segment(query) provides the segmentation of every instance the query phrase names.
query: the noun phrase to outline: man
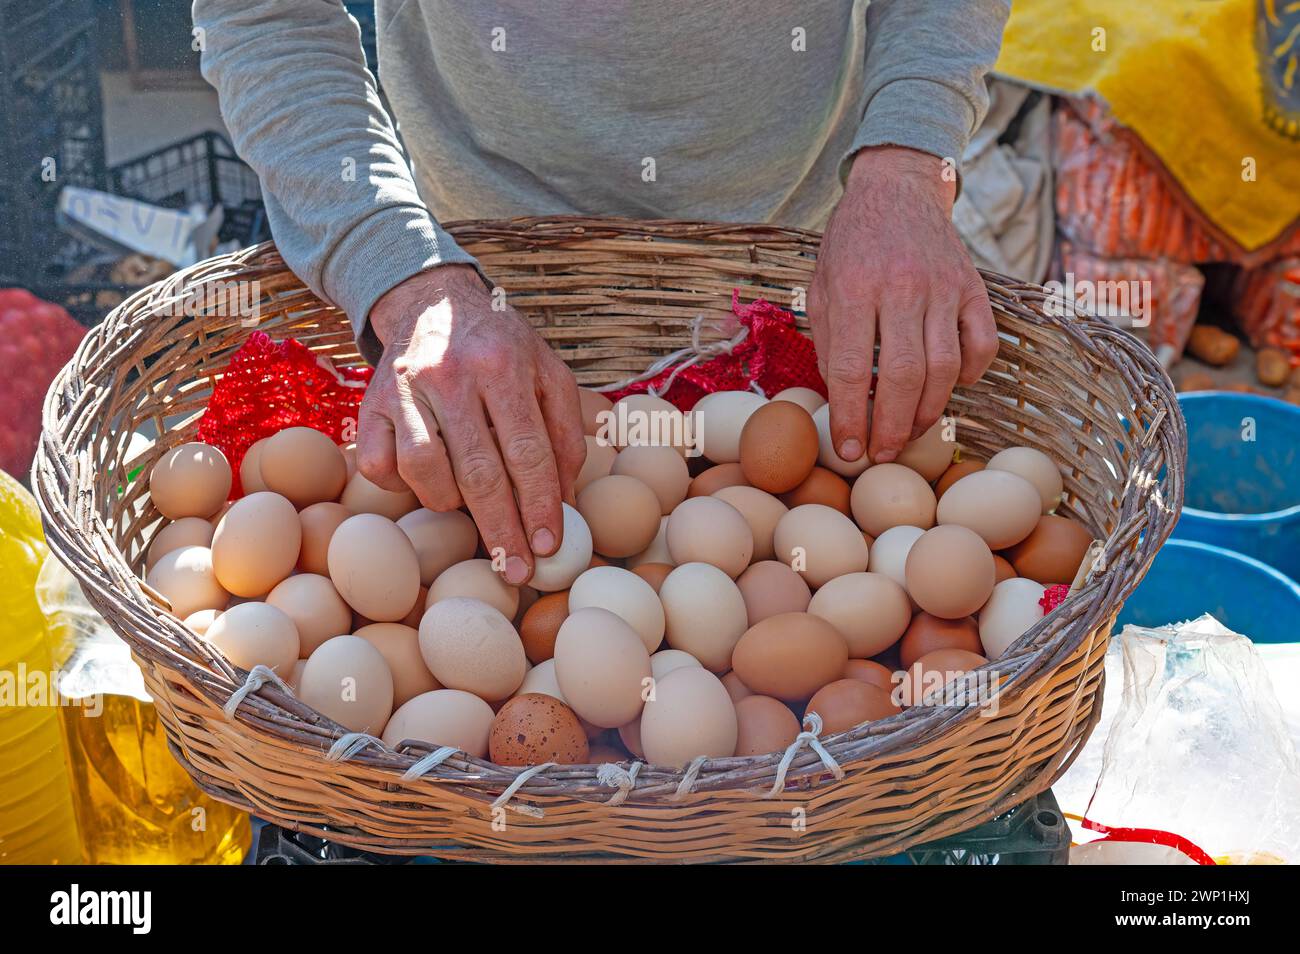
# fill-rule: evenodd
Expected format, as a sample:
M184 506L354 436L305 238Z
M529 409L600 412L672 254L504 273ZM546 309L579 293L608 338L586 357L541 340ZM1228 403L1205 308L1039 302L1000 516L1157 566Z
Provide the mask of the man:
M983 78L997 56L1008 0L588 0L376 0L380 75L414 167L414 176L364 65L357 29L338 0L194 0L204 74L215 86L237 149L261 179L273 233L286 261L313 290L350 314L364 353L378 366L359 420L358 466L374 482L393 489L408 485L435 511L468 505L490 550L505 553L505 578L517 585L560 543L561 507L586 456L573 377L515 311L498 312L472 261L437 224L436 219L565 213L771 222L826 230L807 309L830 394L832 440L844 459L886 461L940 416L955 383L978 379L996 352L996 334L986 293L950 222L958 158L988 104ZM880 348L878 392L868 421L868 393L876 340Z

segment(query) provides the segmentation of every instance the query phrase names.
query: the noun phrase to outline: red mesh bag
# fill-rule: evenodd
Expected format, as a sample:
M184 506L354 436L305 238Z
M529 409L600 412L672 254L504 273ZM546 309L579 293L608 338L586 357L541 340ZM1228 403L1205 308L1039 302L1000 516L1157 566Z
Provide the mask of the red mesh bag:
M359 406L373 371L369 368L338 368L293 339L277 342L264 332L255 332L232 357L228 368L216 384L198 429L197 439L222 449L234 472L232 499L243 495L238 472L245 452L253 443L286 427L305 426L319 430L341 444L354 441Z
M1257 268L1242 271L1236 282L1233 311L1241 327L1255 347L1273 346L1286 349L1294 356L1300 356L1300 256L1278 260Z

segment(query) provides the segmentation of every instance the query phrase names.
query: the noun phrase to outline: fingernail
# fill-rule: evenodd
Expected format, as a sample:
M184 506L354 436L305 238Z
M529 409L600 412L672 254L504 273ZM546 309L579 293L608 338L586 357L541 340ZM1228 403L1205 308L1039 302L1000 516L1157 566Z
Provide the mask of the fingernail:
M535 554L540 555L547 555L551 554L555 546L555 541L554 536L549 529L541 528L534 532L532 536L532 549Z
M505 574L507 582L516 586L522 585L526 580L528 576L528 567L526 562L521 558L517 556L512 556L507 559L505 569Z
M873 463L885 463L894 461L897 456L897 452L890 449L882 449L873 458Z
M855 439L850 439L843 442L840 447L840 457L844 460L852 462L860 458L863 451L861 443Z

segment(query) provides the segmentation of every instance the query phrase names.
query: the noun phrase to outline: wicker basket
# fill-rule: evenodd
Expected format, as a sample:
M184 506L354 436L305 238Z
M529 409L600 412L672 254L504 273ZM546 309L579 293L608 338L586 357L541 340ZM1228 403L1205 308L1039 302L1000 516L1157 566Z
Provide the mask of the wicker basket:
M1011 443L1036 446L1064 465L1066 497L1061 509L1104 538L1104 561L1069 599L994 663L1003 680L997 708L920 707L825 739L824 756L806 744L795 753L775 794L781 756L711 759L684 772L649 766L569 766L523 771L422 747L397 752L358 738L269 684L227 706L248 675L218 658L152 597L138 578L157 519L144 479L127 483L124 458L132 430L154 427L162 436L142 464L191 437L213 380L253 329L218 315L173 316L169 304L211 282L257 279L262 293L260 331L295 337L341 364L360 362L346 318L307 291L268 244L198 264L134 295L91 332L50 389L34 478L50 546L78 577L89 600L130 644L178 757L204 791L275 823L365 850L487 861L840 861L885 855L980 824L1050 786L1076 755L1099 716L1104 654L1116 615L1176 522L1182 499L1186 433L1169 380L1149 351L1128 334L1092 317L1052 318L1041 307L1045 291L991 274L985 277L1003 338L998 358L986 378L952 397L961 444L984 457ZM450 229L588 385L621 380L687 343L701 314L704 339L731 335L731 292L784 304L812 278L818 235L774 227L554 218L458 224Z

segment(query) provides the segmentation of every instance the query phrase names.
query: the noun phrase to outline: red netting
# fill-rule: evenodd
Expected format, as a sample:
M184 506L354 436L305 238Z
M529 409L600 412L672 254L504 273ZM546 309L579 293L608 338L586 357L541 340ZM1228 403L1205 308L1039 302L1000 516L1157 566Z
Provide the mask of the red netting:
M768 397L789 387L810 387L826 398L826 386L820 374L812 341L796 329L794 314L762 299L745 306L740 306L738 292L733 290L732 310L740 324L749 329L749 334L733 351L685 369L676 376L664 397L679 408L689 411L705 394L726 390L746 390L755 382ZM670 378L672 370L668 369L653 378L607 394L613 401L628 394L643 393L653 385L657 390Z
M1038 604L1043 607L1044 615L1049 614L1065 600L1069 593L1069 586L1065 584L1054 584L1047 587Z
M198 439L222 449L234 472L232 498L242 496L238 470L244 454L253 443L286 427L307 426L323 432L340 444L354 441L358 410L365 388L373 372L370 368L338 368L294 339L277 342L264 332L257 332L232 356L229 366L216 385L198 429Z

